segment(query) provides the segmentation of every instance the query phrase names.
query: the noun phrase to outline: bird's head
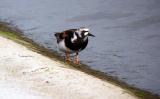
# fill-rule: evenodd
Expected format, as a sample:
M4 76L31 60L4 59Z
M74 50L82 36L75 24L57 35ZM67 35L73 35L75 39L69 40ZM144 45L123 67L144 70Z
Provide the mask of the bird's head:
M83 38L85 38L89 36L96 37L94 35L89 32L89 28L82 27L78 29L80 37Z

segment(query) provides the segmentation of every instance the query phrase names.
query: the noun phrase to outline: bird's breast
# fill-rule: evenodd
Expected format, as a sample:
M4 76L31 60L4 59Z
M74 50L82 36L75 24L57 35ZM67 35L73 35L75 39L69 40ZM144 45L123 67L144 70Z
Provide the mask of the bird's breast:
M66 48L65 39L64 39L62 40L58 43L58 47L60 51L65 52L66 52L68 49L71 54L76 52L74 52L74 51L67 47Z
M64 38L63 40L61 40L58 44L59 49L64 52L67 50L65 43L65 42Z
M66 47L74 51L82 51L85 47L86 49L86 47L88 43L88 39L85 41L84 41L80 39L81 40L76 40L73 42L72 43L70 39L65 39L65 43Z

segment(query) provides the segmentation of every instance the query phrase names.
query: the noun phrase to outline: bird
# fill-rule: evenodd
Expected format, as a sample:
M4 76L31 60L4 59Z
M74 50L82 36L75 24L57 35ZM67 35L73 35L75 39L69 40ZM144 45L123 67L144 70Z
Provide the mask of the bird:
M79 60L78 56L79 52L80 52L86 48L88 44L88 38L89 36L94 37L95 37L94 35L89 32L89 28L83 27L82 27L75 29L71 29L65 30L61 32L55 32L55 35L57 42L59 50L65 53L65 60L66 62L70 62L71 61L70 58L70 54L71 54L75 53L73 61L73 63L78 64L79 64Z

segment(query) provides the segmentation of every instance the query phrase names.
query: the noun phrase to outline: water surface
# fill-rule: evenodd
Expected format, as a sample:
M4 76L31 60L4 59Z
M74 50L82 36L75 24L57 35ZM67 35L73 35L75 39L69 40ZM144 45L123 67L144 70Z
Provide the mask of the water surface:
M80 58L82 62L90 66L94 69L102 71L113 76L115 76L131 85L135 86L139 88L147 90L160 95L160 0L95 0L31 0L33 1L25 0L0 0L0 19L4 21L10 22L18 27L24 31L24 35L32 39L39 44L49 49L56 50L56 40L52 32L62 31L65 29L81 27L85 26L90 28L92 33L97 36L94 38L90 38L88 47L84 51L80 53Z

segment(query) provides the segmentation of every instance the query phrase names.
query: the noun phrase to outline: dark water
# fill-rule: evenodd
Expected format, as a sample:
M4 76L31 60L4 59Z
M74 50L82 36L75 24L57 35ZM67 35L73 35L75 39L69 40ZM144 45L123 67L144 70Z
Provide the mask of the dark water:
M24 31L24 35L30 38L49 49L56 50L56 41L53 35L53 32L60 31L71 28L75 28L85 26L90 28L92 33L97 36L90 39L87 49L80 53L80 57L83 63L87 64L93 68L107 73L113 76L115 76L124 81L139 88L147 90L160 95L160 0L31 0L0 0L0 19L4 21L10 22L17 26Z

